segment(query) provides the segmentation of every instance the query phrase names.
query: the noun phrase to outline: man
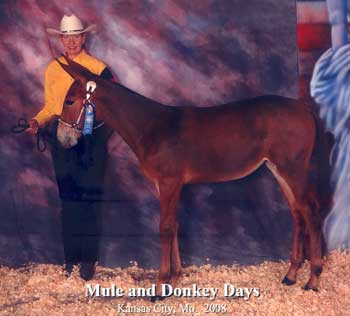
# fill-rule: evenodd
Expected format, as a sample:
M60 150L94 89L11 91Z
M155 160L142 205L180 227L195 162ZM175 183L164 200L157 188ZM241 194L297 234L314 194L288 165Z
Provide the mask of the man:
M83 279L88 280L93 277L96 262L98 258L98 248L100 229L99 203L101 199L103 179L106 164L107 152L106 141L111 132L105 125L93 131L88 149L82 136L74 147L66 149L61 146L57 139L53 142L52 155L59 192L62 203L62 232L65 260L65 268L67 275L71 274L74 265L81 263L80 274ZM95 24L85 28L79 18L74 15L65 16L61 19L60 30L46 29L49 34L59 36L67 57L84 66L94 73L106 79L114 80L111 73L104 63L88 54L84 49L86 33L95 31ZM45 104L41 111L29 122L30 127L27 131L32 134L37 133L39 127L44 126L62 113L63 104L69 89L74 80L63 69L57 62L53 61L48 65L45 75ZM93 160L93 165L87 166L83 158L89 149ZM64 63L64 57L59 58Z

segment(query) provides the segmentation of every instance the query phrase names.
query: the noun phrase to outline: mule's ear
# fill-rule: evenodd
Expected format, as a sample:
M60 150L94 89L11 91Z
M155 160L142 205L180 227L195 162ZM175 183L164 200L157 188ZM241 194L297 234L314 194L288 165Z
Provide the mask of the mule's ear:
M63 54L61 54L63 58L64 58L67 63L71 68L73 70L88 78L92 76L92 77L95 76L90 70L76 62L69 58Z
M87 81L89 81L89 78L85 76L87 75L83 73L82 72L82 71L78 69L77 68L75 65L71 65L70 62L72 60L70 60L64 56L65 60L67 61L68 65L67 65L63 63L57 58L55 58L56 60L60 65L63 69L65 71L75 80L79 82L82 86L85 86ZM76 63L74 64L76 64L85 69L85 68Z

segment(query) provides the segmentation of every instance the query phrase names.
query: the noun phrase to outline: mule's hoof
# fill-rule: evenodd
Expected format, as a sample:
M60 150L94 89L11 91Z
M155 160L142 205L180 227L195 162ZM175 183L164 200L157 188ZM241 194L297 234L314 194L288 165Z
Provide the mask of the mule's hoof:
M287 285L285 286L290 286L295 284L296 282L297 281L293 281L286 277L284 277L283 281L282 279L282 284Z
M165 299L165 296L157 295L151 297L151 302L153 303L159 301L161 301Z
M309 291L311 290L315 292L319 292L320 291L316 288L312 287L308 284L306 284L303 288L304 290Z

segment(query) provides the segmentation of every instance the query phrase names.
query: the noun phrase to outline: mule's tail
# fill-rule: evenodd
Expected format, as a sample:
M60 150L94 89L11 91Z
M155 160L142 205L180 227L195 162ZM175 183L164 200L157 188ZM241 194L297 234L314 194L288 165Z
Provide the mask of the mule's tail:
M311 205L315 211L314 216L314 220L318 223L321 230L322 231L324 221L331 209L333 200L333 190L331 184L331 171L330 158L331 152L334 142L334 138L332 134L326 131L324 125L316 111L312 111L316 127L316 135L315 144L310 166L310 173L311 187L313 187L312 201L310 201ZM327 251L322 232L322 250L324 256Z
M325 128L323 123L316 113L314 114L317 130L316 141L315 146L314 153L316 164L317 184L317 188L320 206L320 215L322 216L322 220L324 220L328 214L332 206L333 198L333 189L331 185L331 166L330 161L331 151L334 144L334 137L330 132L326 132Z

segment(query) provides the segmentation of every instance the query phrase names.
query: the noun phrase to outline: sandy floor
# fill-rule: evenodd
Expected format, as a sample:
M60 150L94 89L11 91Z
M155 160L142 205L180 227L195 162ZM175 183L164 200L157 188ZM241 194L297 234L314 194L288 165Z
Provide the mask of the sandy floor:
M70 278L65 277L61 266L51 265L32 265L18 269L0 268L0 316L6 316L42 316L101 315L105 316L128 315L268 315L281 316L288 315L337 316L350 315L350 254L334 252L325 259L324 271L321 277L321 284L319 293L300 289L308 280L308 263L301 269L297 284L290 287L283 286L280 282L288 268L288 264L284 262L275 263L266 262L258 266L213 266L207 265L199 267L191 266L184 269L183 275L177 287L182 288L192 288L192 283L198 287L219 289L215 300L204 297L189 298L185 297L171 297L156 304L150 302L148 297L131 298L128 291L133 288L150 288L156 280L156 270L145 270L135 266L125 269L111 269L98 267L94 278L91 282L85 283L80 277L76 268ZM86 297L88 283L92 286L99 284L103 287L110 287L113 283L116 287L124 289L125 293L124 297ZM229 284L236 289L236 297L224 297L224 284ZM248 300L245 291L256 288ZM182 313L181 308L189 308Z

